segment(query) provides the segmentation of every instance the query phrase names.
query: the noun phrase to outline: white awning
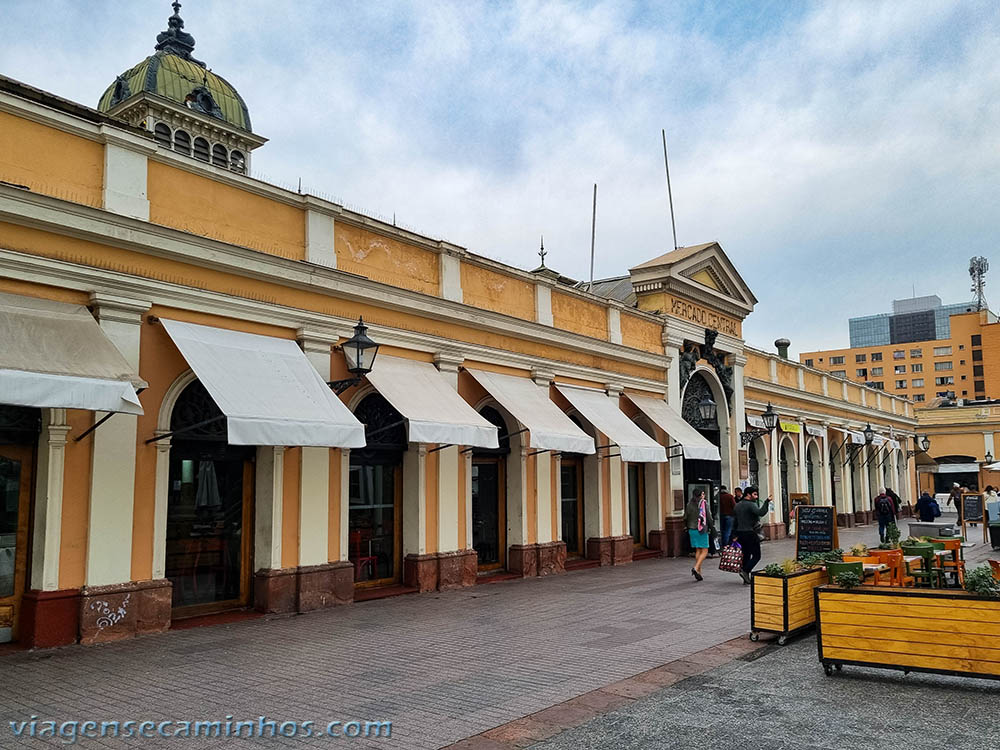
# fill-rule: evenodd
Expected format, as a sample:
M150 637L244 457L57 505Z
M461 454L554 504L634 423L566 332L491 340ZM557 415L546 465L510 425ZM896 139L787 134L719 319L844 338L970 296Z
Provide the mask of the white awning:
M623 461L632 462L663 462L667 461L665 449L646 434L620 410L617 398L609 397L604 391L561 385L556 385L557 390L598 430L608 437L610 441L618 446Z
M0 403L19 406L81 409L142 415L143 411L135 389L145 385L84 306L10 294L0 294Z
M881 446L887 442L887 439L881 435L875 434L873 437L872 445L875 447Z
M764 421L761 417L748 414L746 417L747 423L753 427L761 429L766 429Z
M894 439L891 438L889 441L891 448L895 450L899 450L901 446L898 440Z
M533 449L592 455L595 451L594 440L569 419L549 398L547 387L539 386L528 378L471 369L467 369L468 373L505 409L519 421L529 432L529 446Z
M862 445L865 444L865 437L863 432L838 427L836 429L846 436L845 437L849 439L852 444L858 444Z
M678 412L664 400L640 395L626 394L639 410L661 429L665 431L674 442L683 446L683 453L685 458L714 461L721 461L719 449L698 432L695 428L688 424Z
M826 433L825 427L808 424L806 426L806 433L812 436L821 437Z
M499 448L497 429L463 400L432 364L380 354L374 361L374 369L367 376L369 381L408 422L408 441L416 443L446 444L488 448Z
M966 463L944 464L938 463L936 473L944 474L963 473L978 473L979 469L979 465L975 463Z
M294 341L160 318L161 324L226 418L228 441L232 445L305 446L358 448L365 446L364 427L334 394Z

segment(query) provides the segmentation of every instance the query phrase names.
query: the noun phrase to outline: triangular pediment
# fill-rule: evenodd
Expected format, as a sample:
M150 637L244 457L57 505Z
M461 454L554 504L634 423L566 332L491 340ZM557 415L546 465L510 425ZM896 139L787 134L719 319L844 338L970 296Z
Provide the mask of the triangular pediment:
M633 286L637 294L663 292L745 318L752 310L757 300L717 241L674 250L630 269Z

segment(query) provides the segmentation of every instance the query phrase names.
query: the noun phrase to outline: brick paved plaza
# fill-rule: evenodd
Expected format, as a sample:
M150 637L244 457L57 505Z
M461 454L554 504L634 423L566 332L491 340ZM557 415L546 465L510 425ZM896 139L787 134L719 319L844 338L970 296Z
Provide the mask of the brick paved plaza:
M744 635L748 632L748 589L709 560L705 582L694 584L687 559L651 559L620 567L594 568L556 577L513 581L440 594L411 595L357 604L295 617L263 619L177 631L101 647L73 647L45 652L15 652L0 656L0 748L41 747L42 741L13 739L7 722L36 716L41 720L195 720L256 719L262 715L279 721L392 720L391 740L351 740L351 747L438 748ZM242 740L242 746L329 745L331 739ZM765 563L791 555L794 543L785 540L764 545ZM840 545L874 541L875 528L843 530ZM148 740L142 746L214 746L223 741ZM81 747L125 747L125 740L80 740ZM809 647L789 653L801 654L818 680L822 674ZM969 556L971 561L987 556L982 544Z

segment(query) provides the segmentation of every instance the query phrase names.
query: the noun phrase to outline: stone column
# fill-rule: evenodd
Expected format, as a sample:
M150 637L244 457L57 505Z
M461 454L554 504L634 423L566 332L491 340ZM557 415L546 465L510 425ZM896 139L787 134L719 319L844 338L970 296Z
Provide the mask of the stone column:
M459 482L459 462L465 459L459 452L464 447L454 445L438 449L437 454L438 487L437 510L437 550L436 554L437 588L443 590L475 585L478 567L478 557L472 546L471 534L466 536L465 548L459 550L459 523L465 524L463 504L471 507L471 496L465 496L465 482ZM457 392L459 371L465 360L464 354L457 351L440 351L435 354L434 363L441 374ZM458 258L454 257L457 265Z
M871 510L872 506L871 487L871 467L868 462L871 457L872 446L864 446L859 453L861 489L861 499L863 518L863 523L870 523L872 514Z
M331 449L327 447L303 446L301 450L299 514L299 555L296 586L298 612L304 612L353 601L354 583L353 566L346 560L330 560L330 527L331 503L337 509L348 504L348 498L340 494L341 486L331 487ZM325 382L331 379L331 349L339 339L338 333L300 329L298 333L298 341L309 362ZM330 222L329 241L332 250L332 218L320 216Z
M95 643L131 637L137 633L162 631L169 626L171 593L170 583L166 580L135 582L132 575L132 549L137 429L138 417L126 414L115 414L85 439L92 440L91 478L85 584L81 591L80 612L80 638L82 643ZM102 329L137 374L140 369L140 337L143 315L152 305L147 301L94 292L91 296L91 305ZM103 612L108 609L121 615L111 626L104 624ZM107 415L98 411L94 416L95 422Z
M34 509L29 588L23 595L21 605L19 642L31 648L54 647L76 642L79 630L79 593L76 589L59 590L59 580L65 447L69 430L64 409L44 409L36 463Z
M732 446L731 455L735 456L732 481L730 490L745 478L740 473L740 466L748 466L748 448L740 445L740 433L746 430L745 384L744 375L745 366L748 360L743 353L735 353L729 356L733 369L733 409L731 422L732 428Z
M803 493L808 492L808 483L807 466L808 462L806 432L806 426L800 422L800 431L797 435L797 458L796 462L797 482L797 486L798 492Z
M787 534L783 519L783 505L781 495L780 457L780 429L776 427L770 434L768 476L770 493L773 501L772 509L767 518L767 523L763 524L763 532L768 539L781 539Z
M821 446L820 467L821 475L822 503L833 505L833 494L831 470L830 457L829 432L830 427L829 422L825 421L822 423L823 431Z
M284 446L258 446L256 453L255 494L255 548L254 561L256 569L254 591L254 602L257 609L266 612L294 612L297 604L295 568L283 569L282 564Z

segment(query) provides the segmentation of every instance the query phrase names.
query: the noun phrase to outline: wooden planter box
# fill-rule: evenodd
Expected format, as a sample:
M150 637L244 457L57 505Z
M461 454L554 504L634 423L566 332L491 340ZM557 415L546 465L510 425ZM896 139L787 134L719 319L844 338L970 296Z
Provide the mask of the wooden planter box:
M824 569L814 569L791 574L783 577L766 575L762 572L753 572L751 584L751 640L758 640L760 632L779 633L778 644L784 646L789 636L813 626L815 619L815 602L813 592L816 587L827 582L827 575Z
M846 664L996 679L1000 679L1000 599L982 597L957 590L932 590L862 587L849 590L827 585L815 589L819 658L827 675Z

